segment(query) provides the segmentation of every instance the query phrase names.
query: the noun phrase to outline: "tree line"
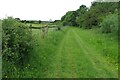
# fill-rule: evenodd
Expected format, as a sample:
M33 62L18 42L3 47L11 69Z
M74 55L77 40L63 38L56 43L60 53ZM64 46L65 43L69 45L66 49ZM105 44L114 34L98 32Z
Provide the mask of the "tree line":
M118 18L119 6L119 2L94 2L96 1L92 2L92 4L90 8L86 7L85 5L81 5L76 11L68 11L63 17L62 15L61 21L64 27L65 26L74 26L86 29L92 29L93 27L97 27L101 28L102 32L109 33L113 31L114 30L118 31Z

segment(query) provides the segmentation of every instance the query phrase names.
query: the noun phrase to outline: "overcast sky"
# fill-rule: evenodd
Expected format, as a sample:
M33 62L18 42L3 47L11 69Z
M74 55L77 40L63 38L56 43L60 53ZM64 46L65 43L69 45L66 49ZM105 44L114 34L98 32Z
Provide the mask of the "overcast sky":
M53 20L57 20L61 19L61 18L67 11L71 11L76 10L80 7L79 6L83 4L87 6L88 8L91 4L91 2L95 1L93 0L0 0L0 18L5 18L5 16L13 16L15 18L19 18L23 20L44 20L44 21L52 19Z

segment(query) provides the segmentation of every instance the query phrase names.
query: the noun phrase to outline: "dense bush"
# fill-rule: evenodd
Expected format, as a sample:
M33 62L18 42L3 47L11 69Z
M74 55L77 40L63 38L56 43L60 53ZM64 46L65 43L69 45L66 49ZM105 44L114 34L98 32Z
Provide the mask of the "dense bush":
M102 32L105 33L109 33L114 32L112 31L118 32L118 14L108 14L110 15L106 16L106 18L102 21L100 25L101 27Z
M32 47L31 46L31 37L30 32L28 27L21 23L10 17L7 17L9 18L3 20L2 25L3 30L2 35L3 39L2 37L2 48L3 48L2 52L3 60L10 62L12 62L13 64L17 64L21 65L19 64L23 65L24 60L28 58L29 53Z

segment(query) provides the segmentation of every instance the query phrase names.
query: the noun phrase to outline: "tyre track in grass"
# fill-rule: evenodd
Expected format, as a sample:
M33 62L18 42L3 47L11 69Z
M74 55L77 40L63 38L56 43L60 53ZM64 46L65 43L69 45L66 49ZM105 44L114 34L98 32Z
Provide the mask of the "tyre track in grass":
M109 63L105 58L106 57L104 57L98 53L97 54L96 49L93 49L91 45L87 44L87 42L85 42L83 38L82 39L80 35L77 35L81 33L80 32L78 29L72 29L73 32L75 36L73 36L77 39L75 40L79 43L80 49L81 47L83 51L86 56L92 64L96 70L97 71L94 71L96 74L97 75L93 77L101 77L106 78L104 77L109 78L117 78L118 76L118 71L113 64ZM86 34L85 36L87 36Z
M71 53L75 52L71 49L73 49L73 44L75 47L76 43L75 45L74 42L72 38L74 37L72 36L71 35L71 31L69 30L64 37L64 38L59 46L57 52L56 50L56 54L53 59L54 59L52 63L51 62L52 65L51 70L48 71L48 73L47 77L52 78L71 78L69 77L73 78L71 77L77 77L78 76L76 72L77 71L76 66L77 66L74 61L75 60L74 56L75 58L74 54Z
M84 41L84 37L83 39L79 34L80 33L78 29L79 28L67 28L69 29L66 34L65 34L63 39L58 47L58 49L56 51L56 55L52 57L53 59L53 61L49 63L51 64L50 68L47 72L46 76L48 77L46 78L115 78L119 75L117 75L117 71L113 65L107 62L107 60L102 56L96 52L96 49L93 49L88 43ZM86 34L85 36L87 36Z

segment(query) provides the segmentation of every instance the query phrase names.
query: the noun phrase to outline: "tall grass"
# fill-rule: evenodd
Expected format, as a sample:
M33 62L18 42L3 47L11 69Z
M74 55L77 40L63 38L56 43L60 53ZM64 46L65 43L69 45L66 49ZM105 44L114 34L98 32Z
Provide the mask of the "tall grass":
M104 56L102 57L104 57L110 62L117 65L118 63L118 36L113 33L105 34L101 33L99 29L94 29L88 30L80 29L80 32L83 33L79 35L83 38L84 38L84 41L88 44L95 49L96 49L96 51L100 54ZM84 35L89 35L87 36Z
M33 30L32 34L33 32L34 43L33 48L34 46L33 52L32 50L30 57L31 55L30 60L28 64L30 66L26 66L24 76L21 77L40 77L38 78L43 77L47 76L46 75L46 73L49 67L50 63L52 59L56 53L55 52L57 49L57 47L61 41L61 40L64 36L64 35L66 32L66 30L61 31L57 31L49 30L47 36L46 35L44 39L42 38L40 30Z

